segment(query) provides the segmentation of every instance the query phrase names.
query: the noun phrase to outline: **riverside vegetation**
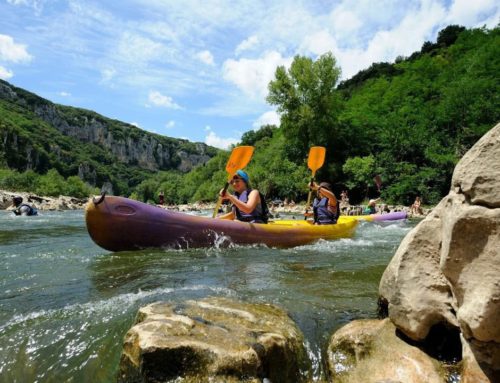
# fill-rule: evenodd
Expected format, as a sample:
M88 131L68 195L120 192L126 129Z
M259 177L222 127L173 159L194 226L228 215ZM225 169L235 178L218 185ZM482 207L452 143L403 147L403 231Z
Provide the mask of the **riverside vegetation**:
M281 127L267 126L244 134L240 144L256 146L255 154L248 168L253 184L268 197L286 197L296 200L305 198L304 186L309 176L305 161L310 146L319 145L327 147L326 165L318 172L318 179L331 181L338 188L349 188L352 203L376 192L373 181L374 175L380 175L383 182L381 196L389 203L410 204L418 194L428 204L437 203L448 191L453 168L459 159L500 117L498 82L500 47L499 29L468 29L458 26L449 26L438 33L437 41L424 43L421 50L408 57L398 57L394 63L377 63L339 84L340 70L332 54L325 54L315 61L298 55L288 70L280 66L269 86L268 102L276 107L281 116ZM224 169L229 153L206 146L147 133L128 124L105 118L93 112L53 104L30 93L2 81L0 85L0 128L2 140L0 145L1 188L35 191L45 195L66 194L83 197L107 182L115 193L146 201L157 201L159 191L165 191L165 203L172 204L212 200L226 177Z

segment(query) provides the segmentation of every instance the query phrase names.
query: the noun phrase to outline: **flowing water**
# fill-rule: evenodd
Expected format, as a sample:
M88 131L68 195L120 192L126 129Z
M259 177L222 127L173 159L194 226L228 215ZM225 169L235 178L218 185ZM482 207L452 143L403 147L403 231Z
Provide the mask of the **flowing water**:
M254 302L272 303L285 308L304 333L316 378L322 375L321 359L331 334L342 325L354 319L375 317L378 286L381 275L402 239L415 223L406 221L387 224L361 223L352 239L326 241L286 250L272 249L260 246L180 250L164 250L111 253L96 246L87 234L82 211L46 212L37 217L16 217L3 210L0 214L0 382L115 382L124 334L133 324L138 307L160 300L174 302L211 296L221 296Z

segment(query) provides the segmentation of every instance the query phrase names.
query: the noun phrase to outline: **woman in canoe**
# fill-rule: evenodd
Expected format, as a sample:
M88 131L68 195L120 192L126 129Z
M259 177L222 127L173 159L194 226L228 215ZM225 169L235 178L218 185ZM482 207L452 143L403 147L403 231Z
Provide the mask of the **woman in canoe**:
M252 189L249 185L249 177L247 173L242 170L238 170L230 182L235 193L233 194L221 191L221 198L228 201L233 204L231 212L221 216L218 218L232 220L236 219L244 222L259 223L267 223L268 219L268 210L263 195L256 189Z
M338 201L333 192L330 184L326 182L323 182L318 185L314 181L310 187L310 188L317 191L317 196L314 200L313 205L314 224L336 224L340 213L340 209Z

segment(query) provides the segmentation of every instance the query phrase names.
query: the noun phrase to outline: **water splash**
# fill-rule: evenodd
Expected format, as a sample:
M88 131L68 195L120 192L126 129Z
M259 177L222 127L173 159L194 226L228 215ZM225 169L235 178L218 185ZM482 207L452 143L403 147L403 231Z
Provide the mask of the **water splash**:
M13 316L10 320L0 326L0 333L6 331L15 326L39 319L49 320L54 318L63 319L70 317L74 314L80 316L93 317L102 315L107 312L110 313L121 313L128 311L129 307L148 298L155 297L160 297L181 291L194 291L207 290L217 294L228 296L234 295L234 291L226 288L200 285L195 285L179 288L158 288L148 291L144 291L140 290L135 293L129 293L117 295L106 300L94 301L69 305L59 309L43 310L26 314L21 314Z

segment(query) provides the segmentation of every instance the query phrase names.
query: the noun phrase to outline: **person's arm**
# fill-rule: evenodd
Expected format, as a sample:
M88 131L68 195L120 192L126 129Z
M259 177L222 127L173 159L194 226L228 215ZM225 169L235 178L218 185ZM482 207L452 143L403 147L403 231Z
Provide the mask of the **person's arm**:
M327 197L329 201L329 206L330 206L333 208L331 209L336 208L337 202L337 200L334 194L330 191L324 188L319 187L319 193L325 197Z
M242 212L248 214L252 212L260 201L260 198L258 190L252 190L249 196L248 195L248 200L246 203L239 200L236 196L226 193L227 199L237 207Z
M28 206L24 205L20 207L19 211L21 216L27 216L29 214L30 210L30 208Z

